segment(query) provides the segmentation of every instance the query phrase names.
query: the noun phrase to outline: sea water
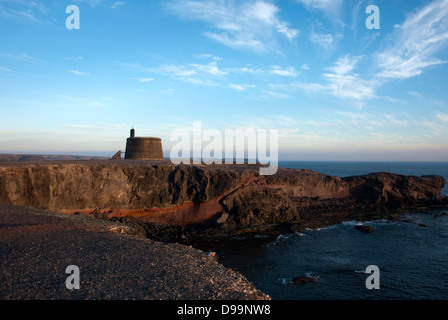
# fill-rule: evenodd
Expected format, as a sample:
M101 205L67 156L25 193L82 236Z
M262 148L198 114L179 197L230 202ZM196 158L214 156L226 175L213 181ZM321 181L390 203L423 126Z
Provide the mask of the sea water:
M350 221L316 230L306 230L302 232L283 234L277 237L267 239L262 236L250 236L228 239L215 248L220 255L223 263L241 272L258 288L268 294L274 299L293 300L376 299L380 300L403 299L448 299L448 215L443 215L447 210L438 209L422 212L405 214L401 220L393 222L383 220L366 222ZM443 176L448 182L448 163L417 162L419 163L377 162L284 162L278 164L283 167L315 170L330 175L345 176L366 174L374 172L389 172L417 176L435 174ZM367 289L366 281L370 275L365 269L371 265L377 266L379 271L379 289ZM359 224L371 225L375 230L369 234L362 233L354 227ZM316 280L299 285L293 283L293 277L310 277ZM448 194L446 186L442 193Z

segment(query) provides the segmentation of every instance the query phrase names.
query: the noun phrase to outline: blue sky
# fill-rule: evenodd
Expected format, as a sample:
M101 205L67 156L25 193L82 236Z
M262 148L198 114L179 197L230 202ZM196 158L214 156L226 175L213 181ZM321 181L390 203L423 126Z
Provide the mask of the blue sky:
M201 121L203 129L211 128L220 130L242 128L279 129L279 160L417 160L448 161L448 49L448 0L414 1L407 0L357 1L353 0L213 1L135 1L91 0L49 1L0 0L0 95L0 153L33 153L113 155L117 150L124 150L130 127L135 127L138 136L161 136L166 155L174 142L170 142L170 133L179 128L192 128L194 121ZM80 30L67 30L65 8L74 4L80 8ZM366 7L373 4L380 8L380 30L366 28Z

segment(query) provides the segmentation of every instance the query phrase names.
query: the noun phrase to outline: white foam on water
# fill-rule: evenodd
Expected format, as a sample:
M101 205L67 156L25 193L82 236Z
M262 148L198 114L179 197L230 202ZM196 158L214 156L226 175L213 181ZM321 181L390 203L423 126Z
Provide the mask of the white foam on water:
M320 276L315 272L311 271L309 271L305 273L305 276L311 278L315 280L319 279Z
M365 274L366 273L365 270L352 270L356 273L360 273Z
M364 224L364 223L360 221L354 220L349 220L351 221L346 221L342 223L342 225L355 226L365 225Z

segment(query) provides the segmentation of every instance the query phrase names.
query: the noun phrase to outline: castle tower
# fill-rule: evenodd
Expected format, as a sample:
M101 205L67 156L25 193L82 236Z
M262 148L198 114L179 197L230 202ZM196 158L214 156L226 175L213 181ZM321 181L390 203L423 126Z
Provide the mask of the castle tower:
M160 138L150 137L135 137L135 130L131 128L130 136L127 140L126 148L125 159L138 160L158 160L156 161L164 160L163 155L162 143Z

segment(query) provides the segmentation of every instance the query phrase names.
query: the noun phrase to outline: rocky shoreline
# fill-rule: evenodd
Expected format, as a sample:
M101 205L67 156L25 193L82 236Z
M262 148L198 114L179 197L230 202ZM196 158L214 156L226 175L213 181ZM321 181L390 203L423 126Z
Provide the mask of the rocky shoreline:
M421 206L447 205L447 197L441 197L441 191L447 181L441 176L406 176L383 172L359 176L340 178L309 170L279 168L274 176L260 176L258 165L174 165L168 162L94 160L96 161L0 162L0 203L41 208L63 213L100 213L111 218L131 216L143 221L175 225L193 225L218 226L229 231L256 226L284 223L298 223L309 217L319 218L326 212L364 212Z
M155 260L145 262L154 273L144 270L141 285L150 279L158 279L156 287L133 294L123 287L115 294L102 287L108 294L101 293L98 287L95 292L74 297L83 299L269 299L239 274L227 269L206 253L184 245L206 238L218 238L242 234L273 235L317 228L350 220L399 219L401 213L425 208L448 207L448 198L440 194L446 182L441 176L414 177L382 172L352 177L340 178L309 170L279 169L275 176L259 176L258 165L184 165L176 166L168 162L90 160L81 161L3 162L0 166L0 218L10 220L1 222L2 231L12 232L13 238L3 236L1 244L7 254L4 263L9 269L3 275L7 290L2 291L2 299L28 299L40 294L37 288L28 291L17 285L17 267L24 269L30 262L40 266L43 252L52 252L56 256L61 253L69 235L72 240L72 254L77 255L74 243L79 244L81 236L82 246L97 255L114 247L125 238L132 238L133 244L128 243L107 254L116 255L115 267L123 276L132 268L130 264L123 268L122 260L143 258L149 249ZM44 220L59 214L59 220L47 226L51 233L25 232L30 225L25 222L38 216ZM32 252L36 246L41 250L28 260L18 257L17 245ZM88 225L102 226L101 230L96 229L85 235L86 228L72 229L73 225L89 220ZM184 268L183 274L196 274L187 284L168 275L177 274ZM62 298L73 299L63 288L43 297L57 300L57 295L63 293ZM154 268L159 259L163 260L169 271ZM140 277L141 270L132 269L136 278ZM208 272L207 280L199 271ZM200 294L196 291L200 285L204 286ZM92 263L98 266L98 261L92 258ZM24 241L17 234L26 235ZM45 263L40 268L51 268ZM136 245L135 238L142 242ZM106 224L108 235L104 234ZM48 236L53 239L46 243Z

